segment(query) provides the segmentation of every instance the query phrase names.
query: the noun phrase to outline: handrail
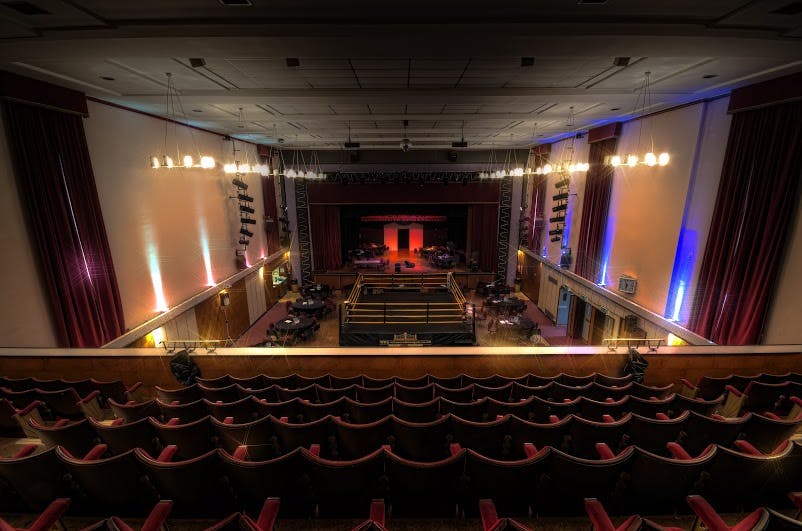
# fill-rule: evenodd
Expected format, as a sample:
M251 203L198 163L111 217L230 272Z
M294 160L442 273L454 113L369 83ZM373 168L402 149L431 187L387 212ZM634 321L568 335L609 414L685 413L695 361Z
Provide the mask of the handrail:
M159 344L164 347L165 351L170 353L175 351L179 347L191 352L198 348L202 348L209 352L214 352L217 347L221 346L225 347L230 346L236 346L236 342L232 339L212 340L188 340L183 339L179 340L162 340Z
M616 351L620 343L621 344L625 344L629 350L629 348L636 348L640 346L647 346L650 352L657 352L659 348L665 340L665 338L606 338L601 341L607 344L608 350L612 351Z

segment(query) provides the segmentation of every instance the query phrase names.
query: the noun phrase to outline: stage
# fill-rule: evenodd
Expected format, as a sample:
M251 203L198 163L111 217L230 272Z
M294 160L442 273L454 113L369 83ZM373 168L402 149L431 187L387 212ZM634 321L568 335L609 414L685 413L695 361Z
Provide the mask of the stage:
M360 274L348 297L339 308L339 345L344 346L412 346L448 345L474 345L476 341L475 323L472 317L472 306L465 298L451 273L389 274L366 274Z

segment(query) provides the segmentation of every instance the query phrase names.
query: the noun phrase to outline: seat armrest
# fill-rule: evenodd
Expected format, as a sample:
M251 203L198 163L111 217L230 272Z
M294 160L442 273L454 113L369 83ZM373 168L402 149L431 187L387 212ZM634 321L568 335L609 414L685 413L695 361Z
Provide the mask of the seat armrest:
M125 420L122 418L117 418L113 420L110 425L113 426L119 426L124 424Z
M659 420L666 421L671 420L669 416L666 414L661 412L657 412L659 413L656 413L656 419Z
M312 444L310 447L310 452L316 456L319 457L321 452L321 449L320 444Z
M523 444L525 454L526 454L527 458L529 458L533 457L537 455L538 451L537 447L532 443L527 442Z
M171 417L166 424L168 426L174 426L180 424L180 419L177 417Z
M57 521L59 521L68 508L71 502L70 498L59 498L50 503L50 504L36 519L31 526L27 528L27 531L49 531Z
M462 450L462 446L458 443L450 443L449 448L451 456L453 456L459 454Z
M145 522L143 524L140 531L159 531L163 526L173 507L173 502L170 500L160 500L151 511Z
M61 418L62 419L58 419L53 425L52 428L61 428L66 426L69 425L70 421L69 419Z
M742 396L744 394L732 385L729 384L725 386L725 390L734 395L738 397Z
M270 497L265 500L257 521L257 525L261 531L272 531L280 508L280 498Z
M604 423L614 423L615 421L613 417L611 415L607 414L603 414L602 417Z
M26 406L24 408L16 410L16 414L23 417L29 414L39 406L42 405L43 402L39 400L34 400Z
M666 447L671 454L674 459L681 460L691 460L692 458L688 452L679 444L675 442L666 442Z
M98 397L100 395L100 391L98 390L94 390L78 401L78 404L87 404Z
M239 445L235 450L232 456L235 460L242 461L246 461L248 457L248 445Z
M97 444L88 452L86 454L83 459L86 461L95 461L100 459L108 450L108 446L105 444Z
M549 415L549 423L554 424L559 423L560 421L559 417L556 415Z
M27 444L18 451L13 455L13 459L18 459L30 456L32 454L38 449L38 445L34 444Z
M157 458L157 462L171 462L178 450L178 445L169 445L164 447Z
M595 443L595 447L599 455L600 459L604 460L611 459L615 458L615 454L613 452L606 443Z

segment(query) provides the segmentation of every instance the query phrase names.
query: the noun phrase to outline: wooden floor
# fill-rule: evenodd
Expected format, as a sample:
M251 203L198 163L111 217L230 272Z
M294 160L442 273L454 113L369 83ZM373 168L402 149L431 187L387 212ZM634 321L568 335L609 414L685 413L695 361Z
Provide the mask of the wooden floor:
M469 271L467 264L461 263L453 268L439 268L429 264L428 258L421 255L410 250L400 250L398 251L387 251L380 258L389 261L389 265L384 272L390 273L394 272L394 263L401 263L401 273L407 273L454 272L465 272ZM355 270L365 272L377 271L373 268L359 268L355 269L351 264L347 264L339 270L332 270L329 272L352 272ZM404 263L407 261L415 264L413 268L407 268Z

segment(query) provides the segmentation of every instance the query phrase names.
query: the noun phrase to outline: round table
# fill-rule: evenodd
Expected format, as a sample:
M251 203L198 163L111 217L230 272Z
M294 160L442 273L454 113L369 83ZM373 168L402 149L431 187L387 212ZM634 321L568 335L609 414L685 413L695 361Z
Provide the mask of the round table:
M301 317L294 319L284 319L275 323L275 329L280 332L291 333L297 333L312 327L314 323L313 319L306 317Z
M328 285L313 285L308 287L304 290L307 295L316 299L323 299L329 296L330 292L330 289Z
M306 314L316 314L322 312L324 308L324 302L320 300L314 300L310 301L294 302L292 305L293 310Z
M525 310L526 306L525 300L517 299L498 299L491 296L486 299L485 304L486 307L490 308L503 313L517 313Z

